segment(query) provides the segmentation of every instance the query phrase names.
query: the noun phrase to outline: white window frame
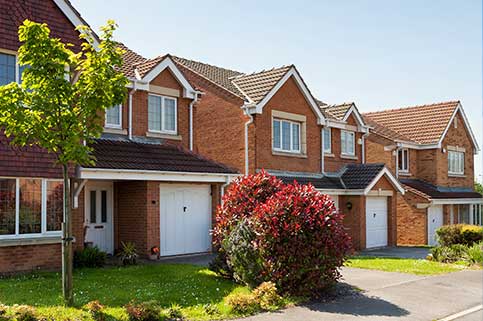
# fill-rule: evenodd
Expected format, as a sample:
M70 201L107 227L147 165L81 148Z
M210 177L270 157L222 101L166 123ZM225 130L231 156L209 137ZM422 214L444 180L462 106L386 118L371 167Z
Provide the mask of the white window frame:
M177 119L177 109L178 111L177 104L177 99L173 97L171 97L160 95L149 93L148 96L148 110L149 108L149 96L161 97L161 122L160 126L161 130L157 130L149 128L149 109L148 112L148 132L154 133L165 134L176 135L177 133ZM174 102L174 108L175 106L174 115L174 130L168 130L164 129L165 102L166 99L175 101Z
M295 121L288 120L274 117L272 120L272 147L273 151L285 153L289 153L300 154L302 149L301 148L301 131L302 123ZM284 143L283 139L282 130L284 122L290 124L290 149L288 150L283 148ZM280 122L279 131L280 143L280 147L274 147L275 137L275 129L273 125L275 121ZM298 125L298 131L299 145L297 150L294 147L293 135L294 125Z
M448 151L447 162L448 160L448 174L453 175L464 175L465 161L465 157L464 152L456 151ZM455 158L453 163L452 156L450 155L454 155ZM455 168L452 168L453 166L454 165Z
M122 104L121 104L114 106L109 108L109 109L117 106L119 107L119 124L108 123L107 113L107 109L106 108L105 115L105 127L107 128L122 129Z
M18 61L18 54L11 52L6 52L2 50L0 50L0 54L11 56L13 56L15 59L15 82L19 84L20 84L20 74L19 69L20 67Z
M47 231L47 181L54 181L63 182L63 179L49 179L34 177L3 177L2 175L1 179L15 179L15 201L16 205L15 212L15 234L4 235L0 235L0 240L21 239L62 236L62 231ZM20 179L34 179L41 180L41 233L20 234Z
M355 132L351 131L341 130L341 155L348 156L355 156L356 153L355 148ZM345 144L342 142L344 141L343 138L344 135L351 136L352 138L352 153L347 152L347 151L348 150L344 151L348 145L347 140L347 137L345 140Z
M409 149L405 148L398 150L398 171L404 173L408 173L409 171ZM399 153L402 153L401 162L399 162Z
M323 127L322 137L323 141L324 153L332 154L332 145L331 143L332 137L331 138L332 131L330 127L325 127L324 129ZM328 134L328 138L329 142L328 147L325 140L325 135L326 131Z

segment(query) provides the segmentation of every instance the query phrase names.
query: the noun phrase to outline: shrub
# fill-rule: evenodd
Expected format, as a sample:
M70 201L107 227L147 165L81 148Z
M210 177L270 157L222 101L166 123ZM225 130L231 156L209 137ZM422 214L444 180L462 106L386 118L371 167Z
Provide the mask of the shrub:
M121 251L117 254L119 257L123 265L127 266L128 265L133 265L137 264L137 258L138 256L135 244L132 242L121 242L122 247Z
M92 317L95 321L102 321L106 320L106 316L104 312L103 311L104 307L98 300L94 300L89 302L83 307Z
M260 310L260 307L256 299L254 294L250 293L235 293L237 294L232 294L226 297L226 302L232 309L235 313L247 315L248 314L253 314Z
M352 249L351 241L342 224L343 216L336 210L333 202L329 196L321 194L311 185L300 185L296 183L292 185L287 185L254 210L254 230L257 236L255 243L261 254L264 267L262 275L265 280L274 282L282 292L294 295L317 295L319 291L332 285L341 277L338 269Z
M168 317L171 319L178 320L183 318L183 316L182 311L180 306L176 304L173 304L168 310Z
M433 259L439 262L448 263L452 263L457 261L466 260L467 258L467 252L468 246L461 244L454 244L450 246L441 246L435 247L431 249L431 253L433 257Z
M74 265L76 268L89 267L102 267L105 265L107 254L103 252L97 247L85 247L85 248L74 253Z
M8 308L9 307L3 304L0 304L0 321L7 321L11 318L8 316L7 317Z
M474 244L470 247L468 247L466 253L468 262L471 264L478 264L482 265L483 263L483 241L479 243Z
M150 301L138 303L132 301L125 306L126 312L128 315L130 321L158 321L160 318L160 309L156 301Z
M233 278L238 282L244 283L252 287L256 286L262 282L262 278L261 274L262 270L262 264L259 252L254 248L253 243L256 235L249 226L250 222L247 218L242 218L241 220L231 232L228 237L223 240L222 245L223 252L226 253L227 266L233 271Z
M210 304L206 304L203 306L204 310L208 315L213 316L221 313L217 305L212 303L208 303Z
M15 305L12 307L13 315L13 320L18 321L36 321L38 320L37 316L37 312L35 308L31 306L23 305Z
M450 246L456 244L472 245L483 240L483 227L473 225L459 224L454 225L446 225L439 228L436 232L438 237L438 241L441 246Z
M257 288L253 290L253 294L258 303L262 309L266 310L270 310L278 308L282 302L282 297L278 295L276 287L274 283L270 282L264 282L257 287Z

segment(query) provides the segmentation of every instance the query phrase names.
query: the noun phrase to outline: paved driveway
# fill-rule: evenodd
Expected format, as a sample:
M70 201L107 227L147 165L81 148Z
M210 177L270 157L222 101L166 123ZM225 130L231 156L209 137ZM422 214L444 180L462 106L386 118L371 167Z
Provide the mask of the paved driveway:
M429 248L425 247L386 247L388 248L373 249L365 250L360 252L359 255L367 256L384 257L410 258L419 259L425 259L429 253Z
M343 268L343 281L362 290L359 294L351 294L341 297L330 302L315 302L311 304L291 308L275 313L265 313L246 319L252 321L292 320L315 321L328 320L332 321L347 320L395 320L438 320L471 308L480 305L483 294L482 287L482 271L469 270L437 276L424 277L407 274L348 268ZM454 320L475 320L482 314L480 310Z

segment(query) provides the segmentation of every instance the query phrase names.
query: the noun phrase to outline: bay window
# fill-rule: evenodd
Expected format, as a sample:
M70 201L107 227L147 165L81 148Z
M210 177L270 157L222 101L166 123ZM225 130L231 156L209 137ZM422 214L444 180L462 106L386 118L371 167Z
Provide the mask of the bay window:
M324 128L323 131L323 139L324 153L331 153L331 128Z
M450 174L463 175L464 173L464 153L462 152L452 151L448 151L448 173Z
M171 134L176 134L177 130L177 103L176 99L168 97L150 94L148 97L148 130L152 132L164 133Z
M105 116L105 126L111 128L122 128L122 105L117 105L106 109Z
M351 156L355 156L355 133L350 131L346 131L342 130L341 133L341 154L344 155Z
M400 172L408 172L409 170L409 150L407 149L402 149L398 150L398 168Z
M33 236L54 235L60 235L63 218L63 182L60 180L51 180L36 178L0 178L0 238L17 238Z
M294 153L301 153L300 142L300 130L301 126L300 123L292 121L277 119L273 119L272 128L273 132L272 139L272 144L273 150L278 151Z

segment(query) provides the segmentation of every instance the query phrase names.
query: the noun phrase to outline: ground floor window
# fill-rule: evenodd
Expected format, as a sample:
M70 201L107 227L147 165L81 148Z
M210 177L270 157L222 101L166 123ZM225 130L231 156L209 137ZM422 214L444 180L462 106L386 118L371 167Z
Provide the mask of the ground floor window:
M458 222L464 224L481 225L479 226L483 225L483 204L464 204L458 206Z
M59 234L63 219L63 182L60 180L55 180L36 178L0 178L0 238L36 236Z

